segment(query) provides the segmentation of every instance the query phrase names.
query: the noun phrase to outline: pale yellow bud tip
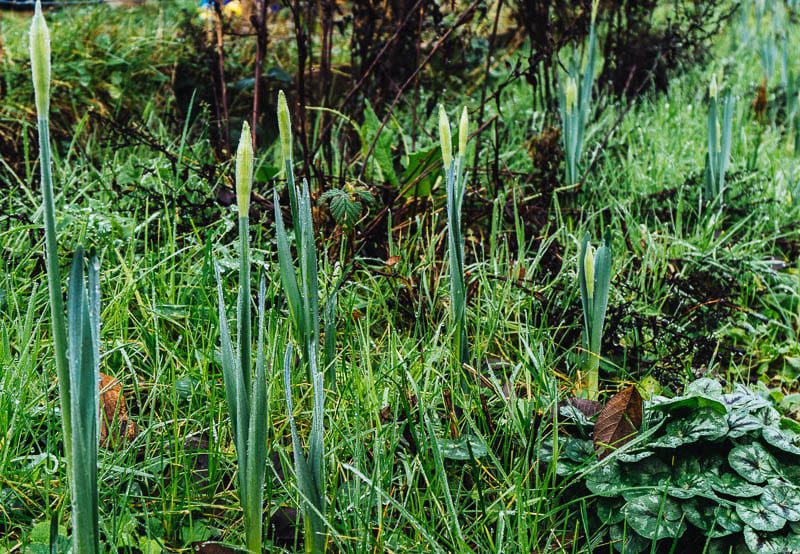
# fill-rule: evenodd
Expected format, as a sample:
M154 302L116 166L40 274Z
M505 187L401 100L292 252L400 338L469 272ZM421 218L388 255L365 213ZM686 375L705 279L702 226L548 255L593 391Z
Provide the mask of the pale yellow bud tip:
M459 156L463 158L466 156L466 151L469 133L469 120L467 108L464 107L461 114L459 129Z
M718 87L716 74L712 76L711 81L709 87L709 97L716 100L718 96Z
M590 244L588 244L586 250L583 261L585 282L587 291L589 298L593 297L594 289L594 262L595 252L594 247Z
M575 81L572 77L568 77L565 90L566 112L568 113L572 113L577 103L577 98L578 94L577 85Z
M446 171L449 171L452 161L452 140L449 119L443 106L439 105L439 125L440 141L443 163Z
M30 30L30 52L32 76L34 87L36 106L39 118L47 118L49 110L51 65L51 55L50 34L42 12L40 1L37 0L35 11Z
M253 176L254 154L253 150L251 133L249 124L245 121L243 125L236 156L236 190L239 213L240 217L248 217Z
M591 14L591 23L595 23L598 11L599 4L599 0L593 0Z
M284 92L281 90L278 95L278 121L282 155L284 164L291 162L292 157L292 134L289 109Z

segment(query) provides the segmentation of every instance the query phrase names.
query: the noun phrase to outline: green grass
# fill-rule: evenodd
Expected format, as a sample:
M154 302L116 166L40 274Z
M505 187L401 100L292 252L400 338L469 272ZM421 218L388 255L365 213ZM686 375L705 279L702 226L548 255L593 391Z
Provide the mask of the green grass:
M466 386L453 371L444 180L412 221L394 219L385 256L352 258L334 236L317 236L320 298L337 297L335 387L325 390L325 459L329 552L582 552L593 534L593 498L555 476L555 464L540 458L541 440L556 430L550 418L556 402L570 395L583 360L577 260L581 237L611 231L614 259L600 375L601 389L614 391L621 381L657 382L668 392L701 371L725 380L795 391L799 367L800 283L797 266L799 197L788 195L798 167L790 127L778 117L759 123L749 109L760 78L756 41L732 51L724 33L708 64L673 77L668 94L644 96L629 108L598 94L596 114L586 133L582 167L597 158L582 189L548 198L523 176L533 170L528 141L557 119L536 109L528 84L516 81L484 109L497 118L500 167L524 177L469 181L464 204L466 315L470 356ZM62 275L77 243L95 246L100 256L102 298L101 371L120 378L139 433L133 442L99 452L100 531L105 550L188 551L192 542L210 539L241 545L246 535L236 485L236 457L221 373L214 259L220 263L225 304L237 303L238 240L236 211L213 203L216 191L233 173L233 164L219 166L210 184L197 169L210 159L204 110L184 129L166 87L166 68L185 52L169 39L178 9L160 18L152 6L131 11L85 8L49 14L54 41L54 175ZM0 159L11 192L0 197L0 549L16 551L48 530L52 519L69 526L66 477L44 265L36 155L33 143ZM265 496L268 520L298 507L291 432L283 390L283 348L291 332L288 305L281 289L272 210L263 210L250 221L252 268L267 279L265 303L277 322L267 328L266 442L269 449ZM725 209L714 222L701 208L707 117L707 82L721 65L737 99ZM5 130L20 113L33 125L24 16L3 17L3 41L9 55L2 63L8 91L0 111ZM80 122L89 98L99 98L110 113L145 113L148 132L189 167L172 165L168 156L140 144L116 145L103 127ZM436 144L436 111L416 126L401 108L391 128L397 134L416 134L418 149ZM312 381L294 378L294 415L300 438L308 436L312 420ZM109 91L116 56L138 70L116 101ZM262 163L277 166L281 148L262 139L257 155ZM300 551L301 524L271 551ZM444 105L476 107L463 90L448 90ZM503 188L503 209L491 236L491 203ZM484 135L482 165L494 158L494 129ZM113 59L99 55L103 35L122 48ZM550 210L545 226L534 226L532 206ZM602 150L597 149L622 109L628 110ZM271 199L271 185L257 181L253 192ZM777 105L777 74L770 90L771 105ZM84 68L91 77L86 85L76 85ZM168 42L153 41L160 25Z

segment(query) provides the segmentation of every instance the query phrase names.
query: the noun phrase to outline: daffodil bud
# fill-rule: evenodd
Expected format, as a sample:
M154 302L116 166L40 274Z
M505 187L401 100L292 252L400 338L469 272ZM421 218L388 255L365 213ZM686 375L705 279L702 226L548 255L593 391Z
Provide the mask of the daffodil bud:
M721 152L721 133L722 135L720 120L719 122L719 118L716 118L716 150L718 153Z
M587 292L589 298L592 298L594 293L594 265L595 249L591 244L587 244L583 262L584 266L584 275Z
M591 17L591 21L593 25L596 21L596 19L598 11L599 4L599 0L593 0L592 4Z
M29 34L30 40L30 51L32 75L34 87L36 108L39 118L47 118L49 113L50 93L51 61L51 55L50 34L42 12L40 0L37 0Z
M466 156L466 151L468 139L469 129L469 121L468 112L466 107L464 107L461 115L459 127L459 156L463 158Z
M281 89L278 96L278 120L281 148L284 164L289 163L292 158L292 134L289 109L284 92Z
M236 157L236 188L238 207L240 217L247 217L249 212L250 198L253 176L254 155L253 150L251 133L249 124L245 121L243 125Z
M449 120L446 112L443 106L439 105L439 126L440 140L443 162L446 172L450 168L452 161L452 140Z
M718 86L717 81L716 74L713 74L711 80L709 87L709 98L716 100L718 97Z
M568 114L573 112L577 103L577 98L578 94L577 85L575 81L572 77L567 77L567 81L565 91L566 111Z

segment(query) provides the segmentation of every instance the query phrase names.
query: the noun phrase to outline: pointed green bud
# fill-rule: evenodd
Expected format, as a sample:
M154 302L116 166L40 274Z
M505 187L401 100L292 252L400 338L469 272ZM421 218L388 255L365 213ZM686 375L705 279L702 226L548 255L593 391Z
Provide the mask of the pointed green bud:
M278 96L278 120L281 148L284 164L289 163L292 158L292 132L290 118L290 113L284 92L281 89Z
M459 126L459 150L458 155L463 158L466 156L466 151L469 133L469 120L467 108L464 107L461 114Z
M49 118L51 65L51 55L50 34L42 12L40 0L37 0L29 34L32 77L34 86L36 107L39 118Z
M716 74L713 74L711 80L709 87L709 98L716 100L718 97L718 93L719 93Z
M588 244L586 250L583 261L584 267L584 275L587 292L589 297L592 298L594 292L595 248L590 244Z
M253 176L254 155L252 143L252 138L249 124L245 121L243 125L236 156L236 188L238 207L240 217L247 217L249 213L250 198Z
M591 17L591 22L593 25L596 21L598 10L599 4L599 0L593 0L592 4Z
M571 77L567 77L567 81L565 91L566 111L569 115L573 112L577 103L577 98L578 94L577 85L574 79L570 76Z
M452 161L452 142L449 118L443 106L440 103L439 110L439 127L440 141L443 163L446 171L449 171Z

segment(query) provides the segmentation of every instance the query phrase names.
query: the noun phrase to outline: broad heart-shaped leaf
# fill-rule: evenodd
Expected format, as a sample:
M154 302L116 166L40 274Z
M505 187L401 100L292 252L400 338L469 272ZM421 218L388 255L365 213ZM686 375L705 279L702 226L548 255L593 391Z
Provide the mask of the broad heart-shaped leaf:
M771 484L764 487L764 492L760 499L762 505L769 511L780 516L789 521L796 522L800 522L800 492L793 486L786 484Z
M771 406L769 401L756 394L744 385L738 384L734 388L733 392L723 395L723 399L726 405L731 409L742 410L752 412L767 407Z
M617 462L612 461L604 463L588 474L585 483L586 487L593 493L599 496L608 497L615 497L630 489L630 485L623 481L620 466Z
M726 417L710 408L701 408L690 414L668 422L664 429L663 435L649 444L650 447L674 448L682 445L696 442L702 439L711 441L722 437L729 431Z
M737 474L729 470L710 477L709 481L713 490L719 493L742 498L760 496L763 492L763 488L747 481Z
M691 412L701 408L709 408L721 414L727 413L727 406L719 399L710 398L698 396L681 396L670 399L661 397L654 399L651 405L653 410L664 413L685 412Z
M686 521L693 525L702 531L704 535L714 538L723 537L742 530L742 526L732 507L718 504L716 502L697 498L693 498L683 503L682 507ZM731 520L735 517L735 521Z
M698 396L723 400L723 392L722 385L718 382L709 378L701 378L688 384L685 390L685 396Z
M624 515L621 510L624 504L623 499L611 499L601 498L597 500L595 507L596 513L601 522L605 525L612 525L620 522L624 520Z
M589 417L594 417L596 413L589 416L581 407L570 402L559 407L559 414L562 419L562 424L565 422L569 422L574 424L583 431L590 431L594 426L594 424ZM570 399L574 401L582 400L584 399ZM584 400L584 402L593 402L588 400Z
M749 433L759 431L763 426L763 421L754 414L744 410L736 409L731 409L727 415L727 421L729 429L727 435L731 438L739 438Z
M783 517L765 508L765 507L758 498L748 498L746 499L741 499L736 502L736 512L745 524L759 531L776 531L782 529L788 521Z
M745 543L750 552L754 554L791 554L798 551L792 547L788 537L768 532L762 532L747 526L744 530L744 535Z
M742 477L753 483L759 484L776 475L774 468L774 459L758 442L745 445L740 445L735 447L729 452L728 461L731 467Z
M575 437L568 437L565 442L563 451L565 456L570 460L577 463L586 463L594 457L594 453L592 441L584 439L580 439Z
M594 428L594 444L600 460L614 450L622 446L631 440L642 426L642 398L635 386L631 386L616 394L601 411Z
M626 503L623 509L628 525L644 538L652 540L658 540L666 538L676 538L682 536L686 528L681 507L679 503L672 499L659 494L646 494L633 499Z
M629 526L620 523L611 526L609 530L610 532L610 537L616 551L626 554L638 554L646 551L651 547L652 541L645 539L639 535Z
M632 486L644 487L643 486L657 487L661 489L672 478L672 471L668 465L659 458L651 457L638 462L627 464L623 464L620 469L622 480Z
M688 499L697 496L713 496L709 478L705 475L686 472L682 472L677 474L668 487L668 494L673 497L681 499Z
M762 435L765 441L770 445L783 451L800 456L800 435L788 430L781 429L774 427L765 427L762 431Z
M472 435L465 435L457 439L440 439L439 444L443 458L447 459L465 461L473 458L477 459L486 456L488 451L484 443L479 439ZM470 447L472 451L472 456L470 456Z

